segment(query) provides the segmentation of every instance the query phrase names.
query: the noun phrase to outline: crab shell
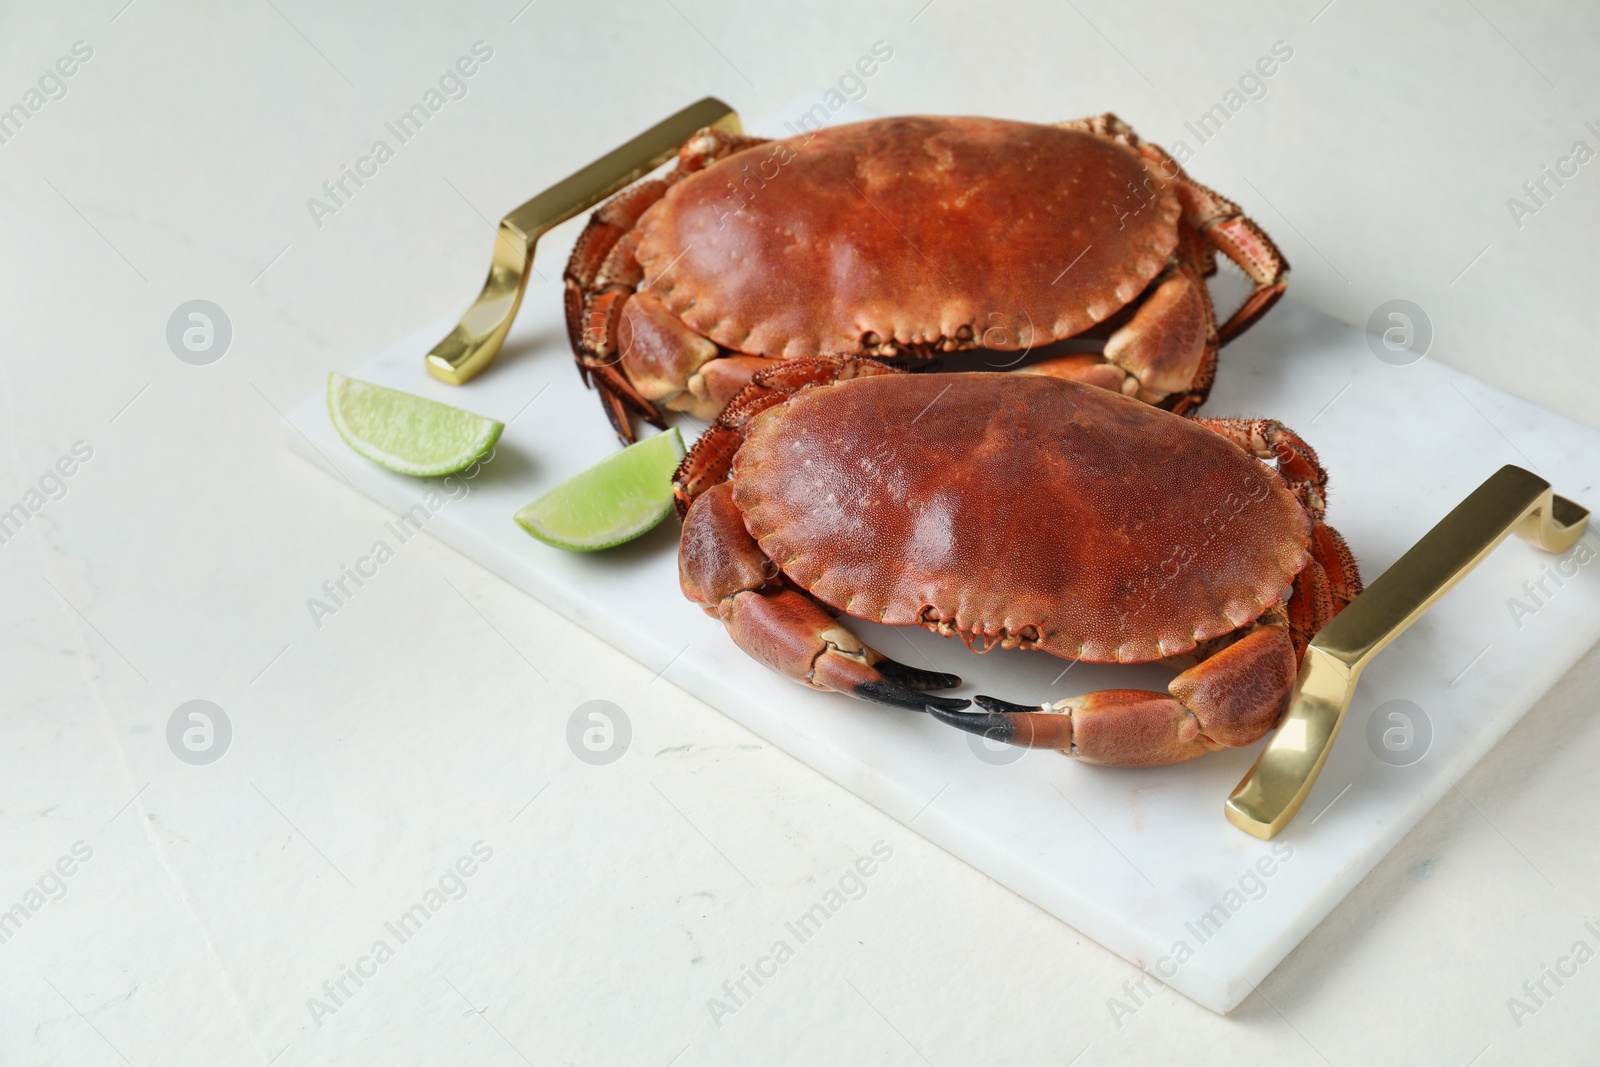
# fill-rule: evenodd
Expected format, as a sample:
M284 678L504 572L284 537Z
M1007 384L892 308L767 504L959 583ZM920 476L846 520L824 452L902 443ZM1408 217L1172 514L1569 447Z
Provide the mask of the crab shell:
M1104 390L1061 380L1000 374L870 376L806 389L755 418L732 463L732 495L748 531L787 577L825 603L854 617L930 629L1090 662L1147 662L1183 653L1252 622L1284 599L1294 578L1307 565L1311 520L1276 474L1224 438L1191 422Z
M1155 185L1135 149L1087 131L986 118L907 117L827 128L803 138L745 149L677 182L638 221L636 254L656 298L690 329L736 352L782 359L900 347L1021 349L1079 334L1127 305L1161 272L1178 243L1180 204L1170 185Z

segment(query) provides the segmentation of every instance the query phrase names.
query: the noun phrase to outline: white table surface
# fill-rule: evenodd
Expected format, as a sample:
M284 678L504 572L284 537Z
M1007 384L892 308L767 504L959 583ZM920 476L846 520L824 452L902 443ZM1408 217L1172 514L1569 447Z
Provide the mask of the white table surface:
M1191 162L1193 173L1248 206L1296 263L1293 295L1355 323L1395 296L1426 307L1437 335L1432 356L1591 424L1599 171L1587 164L1517 228L1505 202L1600 120L1594 12L1433 3L1400 13L1341 0L1267 12L1235 5L1192 16L1118 5L837 5L744 10L710 3L324 8L302 2L233 6L114 0L75 12L11 14L0 40L0 104L10 105L80 39L94 54L0 151L0 321L5 322L0 503L8 507L81 439L94 454L0 554L1 904L20 900L64 855L93 853L0 949L0 1062L21 1064L973 1062L1582 1063L1600 1042L1600 962L1590 961L1517 1020L1506 1002L1590 933L1600 886L1592 652L1228 1019L1191 1004L1062 925L429 538L417 537L319 631L304 601L379 536L386 513L283 451L279 409L476 291L497 214L682 102L712 91L754 115L836 80L880 39L895 53L865 85L875 111L961 111L1049 119L1112 109L1169 145L1279 38L1295 55ZM318 229L305 204L480 38L495 50L469 87ZM705 1006L877 841L893 851L854 901L718 1027ZM453 899L318 1028L305 1004L480 839L495 851ZM547 742L485 752L472 738L529 722L555 730L586 699L614 700L633 720L632 748L618 763L590 768ZM224 707L236 733L227 756L207 768L180 763L163 737L173 708L196 696ZM235 333L226 357L202 368L175 359L164 335L173 308L198 297L224 307Z

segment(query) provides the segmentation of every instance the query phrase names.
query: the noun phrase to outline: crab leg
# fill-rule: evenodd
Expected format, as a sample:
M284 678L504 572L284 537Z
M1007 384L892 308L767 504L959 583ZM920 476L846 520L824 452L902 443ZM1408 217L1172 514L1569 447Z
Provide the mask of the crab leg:
M959 677L897 663L861 642L811 597L784 584L778 566L766 556L748 532L733 501L731 484L723 482L700 494L686 515L680 550L680 582L685 595L723 623L733 641L749 655L775 671L815 689L840 692L885 705L919 711L929 708L953 711L970 706L968 700L929 696L927 691L959 686Z
M1301 655L1318 632L1362 591L1362 583L1351 551L1341 535L1331 527L1317 520L1311 531L1311 560L1296 579L1288 606L1290 630L1297 655Z
M1024 747L1051 748L1093 764L1133 767L1156 766L1191 760L1219 748L1248 745L1266 734L1278 719L1295 682L1299 666L1284 609L1271 611L1240 639L1174 678L1166 693L1137 690L1103 690L1032 708L980 695L975 700L985 711L965 713L929 705L933 717L969 732Z
M1267 234L1235 204L1183 174L1179 187L1180 200L1185 210L1185 218L1214 246L1243 270L1255 285L1252 292L1219 329L1219 342L1227 343L1250 327L1274 305L1287 288L1290 270L1288 262Z
M1288 607L1291 631L1297 653L1302 651L1319 630L1363 590L1355 559L1342 535L1321 520L1326 506L1327 475L1315 451L1295 432L1274 419L1195 418L1196 423L1219 434L1258 459L1275 461L1277 472L1312 518L1310 549L1312 559L1297 578Z
M1231 259L1253 281L1253 291L1218 330L1219 343L1226 344L1254 324L1282 295L1288 284L1290 269L1286 259L1265 232L1234 203L1191 178L1163 148L1141 138L1130 126L1109 112L1093 118L1059 124L1066 127L1083 129L1127 143L1145 157L1153 180L1173 185L1183 210L1182 221L1210 247ZM1203 267L1210 268L1214 257L1205 253Z
M1109 336L1101 356L1079 353L1045 360L1021 369L1018 373L1045 375L1084 381L1183 413L1204 400L1214 375L1218 338L1209 292L1195 265L1174 263L1150 288L1129 321Z
M678 324L663 325L652 320L645 306L643 316L629 314L635 291L644 280L633 250L630 232L647 209L661 199L676 180L736 151L764 141L709 128L696 133L680 150L675 168L662 177L647 179L627 189L594 212L577 242L564 274L568 337L584 382L598 391L610 421L624 445L634 440L633 415L664 429L665 424L652 401L690 389L690 379L703 364L717 356L717 347ZM635 360L627 358L628 338L620 337L634 321L645 339ZM647 388L640 388L631 373L639 363L645 364ZM649 380L649 371L665 371L668 387ZM718 384L701 381L701 388L711 396ZM723 385L730 394L737 386Z
M1275 461L1278 474L1313 518L1319 518L1325 512L1327 475L1314 449L1295 432L1277 420L1216 417L1196 417L1195 423L1228 439L1242 450L1261 460Z
M642 274L633 253L628 233L644 211L660 199L677 177L675 172L665 177L639 182L595 211L575 245L564 275L566 322L571 346L584 382L599 392L605 411L620 436L632 437L631 416L635 414L663 428L665 423L617 366L617 328L625 307Z

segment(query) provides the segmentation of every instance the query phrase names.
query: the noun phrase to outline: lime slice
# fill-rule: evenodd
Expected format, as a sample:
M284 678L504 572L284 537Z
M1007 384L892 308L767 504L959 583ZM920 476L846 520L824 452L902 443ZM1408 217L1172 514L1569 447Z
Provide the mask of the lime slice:
M484 458L505 428L500 422L435 401L331 373L328 380L327 399L330 417L339 434L357 453L390 470L409 475L425 477L455 473Z
M686 452L679 430L674 427L665 432L637 442L562 483L516 513L516 521L532 536L555 547L580 552L596 551L625 543L655 528L673 509L672 475Z

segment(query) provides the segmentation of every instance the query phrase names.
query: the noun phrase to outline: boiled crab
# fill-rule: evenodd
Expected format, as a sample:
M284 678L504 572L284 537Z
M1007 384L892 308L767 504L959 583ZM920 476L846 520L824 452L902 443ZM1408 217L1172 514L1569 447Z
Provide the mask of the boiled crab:
M598 390L618 435L632 441L631 414L662 425L657 405L709 418L771 361L824 355L917 356L980 348L1016 353L1099 329L1104 350L1057 356L1027 368L1032 372L1084 380L1181 413L1203 402L1212 382L1217 348L1242 332L1270 307L1287 285L1288 265L1266 234L1234 204L1191 179L1169 155L1110 114L1051 126L983 118L908 117L862 122L776 142L705 129L686 142L671 173L635 184L596 212L578 241L565 274L567 325L581 373ZM1254 289L1219 329L1204 278L1215 272L1218 250L1242 267Z
M720 621L740 649L780 673L813 687L934 714L945 722L1021 745L1061 749L1090 762L1135 766L1173 763L1259 739L1280 716L1308 640L1362 588L1356 565L1341 536L1323 522L1326 476L1310 446L1276 421L1179 417L1109 391L1058 378L997 373L906 374L873 359L800 358L759 373L686 456L675 482L685 517L679 554L682 591ZM1183 667L1166 691L1107 690L1033 707L977 696L982 712L964 712L969 701L928 694L960 684L958 677L899 664L861 642L835 614L958 636L974 649L1025 648L1095 664L1168 661Z

